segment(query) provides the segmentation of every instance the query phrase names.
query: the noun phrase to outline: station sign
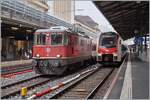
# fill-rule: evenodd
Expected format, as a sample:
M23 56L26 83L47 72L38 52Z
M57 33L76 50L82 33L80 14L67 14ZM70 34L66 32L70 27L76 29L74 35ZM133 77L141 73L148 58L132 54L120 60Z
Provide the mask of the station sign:
M142 44L144 40L143 37L135 37L134 42L134 43L138 45Z

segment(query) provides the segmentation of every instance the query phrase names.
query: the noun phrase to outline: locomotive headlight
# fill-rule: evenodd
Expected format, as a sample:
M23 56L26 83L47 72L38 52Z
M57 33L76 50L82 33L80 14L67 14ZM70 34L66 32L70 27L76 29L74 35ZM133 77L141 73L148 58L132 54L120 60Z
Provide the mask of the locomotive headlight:
M61 56L62 55L57 55L57 58L60 58Z
M36 57L40 57L40 55L38 54L36 54Z
M101 52L100 54L99 52L98 56L102 56Z
M117 53L114 53L113 56L118 56Z

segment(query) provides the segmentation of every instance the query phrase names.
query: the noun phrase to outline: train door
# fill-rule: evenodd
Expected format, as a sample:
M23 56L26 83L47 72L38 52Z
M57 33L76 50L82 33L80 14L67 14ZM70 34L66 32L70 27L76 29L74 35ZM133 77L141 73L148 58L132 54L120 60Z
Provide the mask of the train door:
M74 38L74 36L72 35L68 35L69 39L68 50L70 51L68 51L70 56L73 57L71 56L75 56L75 50L74 43L75 45L74 41L75 43Z
M78 48L77 43L78 45L78 36L74 35L72 35L71 42L71 46L72 54L73 56L77 56L78 54Z

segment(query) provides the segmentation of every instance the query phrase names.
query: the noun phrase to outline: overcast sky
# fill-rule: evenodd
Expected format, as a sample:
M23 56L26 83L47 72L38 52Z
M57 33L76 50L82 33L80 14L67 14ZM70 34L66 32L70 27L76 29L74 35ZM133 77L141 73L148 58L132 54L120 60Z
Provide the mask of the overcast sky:
M79 1L75 1L75 10L76 8L75 13L77 15L87 15L91 17L95 22L99 24L99 27L102 32L113 31L114 31L113 27L112 27L105 17L103 15L96 7L92 2L93 1L81 1L77 0ZM77 10L80 9L84 9L80 11Z

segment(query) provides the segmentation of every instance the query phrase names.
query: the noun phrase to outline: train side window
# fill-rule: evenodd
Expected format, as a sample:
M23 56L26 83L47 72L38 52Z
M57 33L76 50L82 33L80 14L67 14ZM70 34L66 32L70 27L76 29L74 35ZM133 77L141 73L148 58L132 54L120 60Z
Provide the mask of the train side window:
M65 33L64 35L64 39L63 43L64 45L68 45L68 37Z
M46 35L41 33L40 34L40 43L41 45L45 45L46 43Z
M34 38L34 45L36 45L38 40L37 39L37 35L35 33Z
M36 40L37 38L36 45L38 45L40 44L40 35L39 34L35 35L37 36Z
M92 51L95 51L96 49L96 44L93 44L92 47Z
M84 41L85 40L81 39L80 44L82 46L84 46Z
M78 37L75 36L74 39L74 45L78 45Z

